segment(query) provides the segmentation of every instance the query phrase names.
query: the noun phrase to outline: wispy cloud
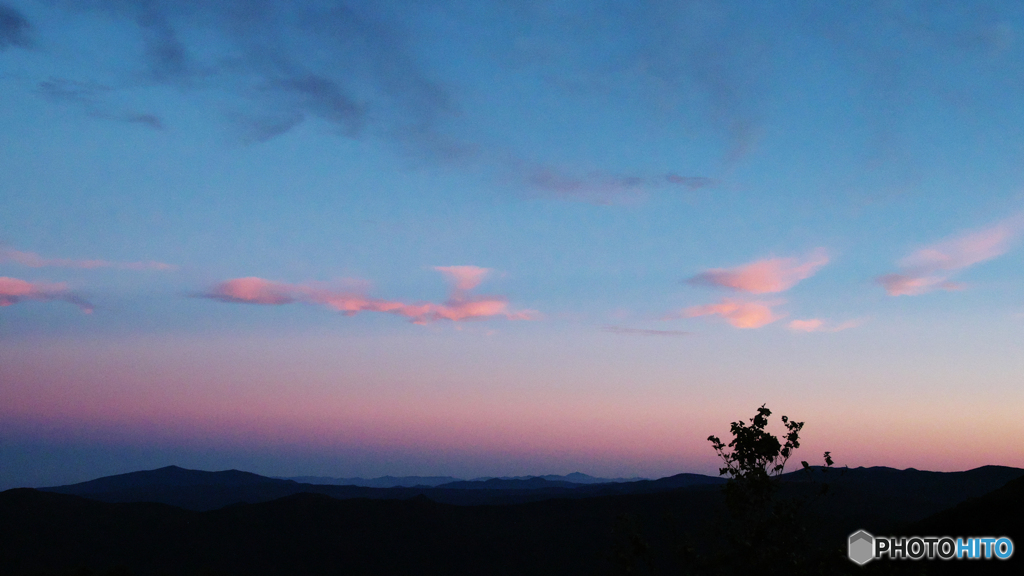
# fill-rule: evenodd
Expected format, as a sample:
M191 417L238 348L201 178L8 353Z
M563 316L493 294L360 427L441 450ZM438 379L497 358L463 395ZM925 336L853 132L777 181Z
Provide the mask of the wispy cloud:
M686 331L670 330L643 329L615 326L610 325L602 327L602 331L618 334L652 336L667 336L674 337L691 335L692 333Z
M217 285L210 291L199 296L226 302L271 305L280 305L287 304L301 300L306 294L312 292L310 288L299 285L293 285L276 282L256 277L247 277L228 280Z
M682 176L672 173L655 176L617 174L599 171L582 174L576 174L547 165L522 166L515 161L516 171L524 180L523 185L543 196L606 205L633 202L644 199L651 192L666 188L682 188L689 191L716 187L719 183L714 179L697 176Z
M637 97L654 110L686 109L700 116L715 141L714 146L726 145L725 161L741 159L753 146L760 130L761 100L770 67L767 33L780 33L776 28L769 32L760 28L761 18L751 16L752 6L741 8L720 3L669 2L643 2L620 5L587 3L575 5L571 12L541 3L494 3L507 8L506 20L516 23L520 32L513 45L518 69L536 67L556 90L606 92L626 86L636 89ZM601 49L612 44L619 47L613 54Z
M653 191L672 187L692 190L715 185L709 177L668 173L599 172L552 168L547 159L498 148L491 137L465 134L456 82L446 82L422 64L420 43L432 41L430 35L409 33L417 24L417 7L341 0L327 3L314 0L184 2L173 0L96 0L89 2L57 1L58 6L110 16L117 23L132 26L141 43L138 51L140 71L123 81L126 87L157 84L170 85L181 91L215 91L230 95L224 115L244 140L259 142L273 139L310 120L318 120L337 135L348 138L381 138L419 160L481 168L513 183L526 194L607 205L635 201ZM637 10L638 22L623 22L617 10L587 9L587 19L599 17L647 45L652 25L672 34L655 42L660 45L669 37L683 45L667 50L640 49L630 66L616 72L624 84L640 82L658 87L663 101L673 107L715 102L705 113L725 133L733 151L748 147L750 119L746 113L737 115L737 96L755 93L737 86L729 69L739 61L731 42L713 41L703 33L679 36L675 27L689 28L695 15L682 8L663 14ZM93 82L52 78L38 84L38 92L49 100L75 105L91 116L162 127L162 120L154 114L122 112L108 101L120 91ZM552 18L546 9L518 20L526 13L499 2L484 2L485 10L499 11L505 18L554 35L547 40L571 50L615 40L596 38L562 18L541 25L536 20ZM428 10L442 10L468 28L478 25L470 14L443 1ZM615 63L591 64L583 76L602 75L619 66L620 54ZM645 62L655 55L666 57L665 68L654 73ZM542 77L552 76L546 67L535 72ZM712 98L693 96L694 88ZM703 57L713 47L714 60ZM641 79L634 77L639 70L648 70ZM190 30L204 30L204 35L189 34Z
M34 252L26 252L0 247L0 263L9 262L32 268L51 267L86 269L94 269L107 268L140 271L144 270L167 271L178 270L177 266L155 261L129 262L120 262L94 259L84 260L49 258L45 258Z
M943 277L931 276L917 276L910 274L891 273L881 276L875 279L885 290L889 296L920 295L936 290L955 291L964 290L965 284L948 281Z
M773 311L773 307L781 303L777 301L741 301L725 298L718 303L691 307L669 315L664 319L689 318L708 316L720 316L735 328L748 329L759 328L783 318L784 314L777 314Z
M839 324L831 324L823 319L815 318L810 319L796 319L789 322L787 327L791 330L801 332L824 332L833 333L857 327L863 324L864 320L860 319L847 321Z
M473 266L447 266L445 267L434 267L434 270L441 272L452 282L457 290L466 291L473 289L481 283L483 279L490 271L490 269Z
M791 288L801 281L814 275L818 269L829 262L828 253L822 248L818 248L806 257L772 258L757 261L730 269L710 269L687 280L688 284L716 287L757 294L782 292Z
M0 307L9 306L25 300L52 301L64 301L77 305L84 313L91 313L94 308L91 304L80 297L72 293L64 283L31 282L15 278L5 277L0 277Z
M0 3L0 51L10 47L27 47L31 45L29 34L31 27L28 21L21 12L5 3Z
M111 93L113 89L102 85L59 78L51 78L38 83L37 91L40 95L53 102L69 104L75 106L90 117L142 125L159 130L164 128L163 123L159 117L153 114L127 110L119 110L104 100L103 96Z
M441 320L460 321L493 317L503 317L510 320L531 320L539 318L539 313L532 310L510 311L506 298L496 296L473 296L465 293L478 284L488 269L471 266L437 267L454 282L454 288L448 300L441 304L428 302L410 303L373 298L354 291L340 290L314 285L280 283L256 277L240 278L225 281L199 296L225 302L267 305L282 305L294 302L326 306L349 316L364 312L382 312L406 317L416 324L424 324Z
M1024 232L1024 214L1018 214L986 228L960 235L920 249L899 262L900 271L875 278L890 296L919 295L936 290L961 290L964 286L949 279L960 271L976 264L993 259L1006 253Z
M546 82L545 100L588 93L634 97L648 120L689 127L687 136L719 150L727 163L743 158L756 144L773 86L781 84L774 61L792 47L793 38L839 55L830 64L862 86L867 122L877 125L875 141L897 140L902 112L916 109L914 82L922 82L943 93L972 94L932 68L952 58L1002 54L1012 45L1012 8L973 10L940 3L927 8L888 1L837 7L830 3L797 3L785 9L763 3L652 2L558 4L480 0L468 11L465 2L394 3L347 0L221 0L210 2L171 0L54 0L45 3L106 16L128 27L141 44L129 54L141 58L124 84L171 85L182 91L217 91L225 113L249 139L266 141L309 121L320 121L341 137L380 137L419 157L446 162L470 160L500 178L507 167L492 143L511 140L507 134L467 131L476 97L458 97L471 78L445 79L445 66L429 66L424 54L481 53L498 66L494 78L523 77L525 86ZM603 175L568 176L529 170L520 180L529 190L571 200L605 203L625 201L657 184L651 173L633 173L628 167ZM28 23L18 11L0 3L0 46L24 45ZM93 100L94 115L157 126L157 116L111 113ZM479 30L487 26L488 34L463 34L454 40L448 30ZM922 61L918 53L921 45L944 57ZM683 183L699 183L701 177L683 177ZM553 161L551 157L531 158L541 164ZM537 102L538 115L550 114ZM50 92L67 96L67 88ZM432 25L438 16L446 26Z
M711 178L696 176L681 176L677 174L671 173L664 175L664 180L670 184L682 186L691 190L714 187L718 185L717 181Z
M372 132L420 155L441 159L454 153L447 137L439 130L439 119L457 112L447 89L424 74L408 44L410 39L388 6L345 1L325 3L312 0L252 2L248 0L223 0L216 2L181 2L170 0L100 0L87 3L63 1L62 6L104 14L137 27L142 44L142 82L170 85L183 90L219 90L235 97L227 115L249 139L260 141L274 138L311 119L321 120L341 136L356 138ZM210 34L198 42L187 31L201 29Z

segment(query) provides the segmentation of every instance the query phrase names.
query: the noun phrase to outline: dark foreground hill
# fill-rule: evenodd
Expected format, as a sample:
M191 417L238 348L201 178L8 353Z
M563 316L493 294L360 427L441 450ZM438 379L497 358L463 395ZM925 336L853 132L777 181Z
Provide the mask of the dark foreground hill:
M980 497L968 499L952 508L931 516L908 527L907 533L925 535L960 537L976 536L1009 537L1016 546L1024 546L1024 476ZM973 561L969 569L981 574L1024 574L1024 550L1016 550L1009 562L983 562ZM932 571L936 574L951 574L964 573L963 561L942 563Z
M205 569L214 574L279 575L354 574L509 574L607 574L614 548L614 518L625 511L652 518L665 509L675 510L688 523L695 524L714 516L721 504L714 489L696 499L687 491L633 496L549 501L507 506L455 506L433 502L422 496L406 500L335 499L319 494L298 494L260 504L242 504L202 513L159 504L138 503L112 504L66 495L17 488L0 494L0 574L27 574L36 569L69 570L83 565L101 571L123 564L135 574L195 574Z
M905 531L913 523L963 502L989 493L1024 475L1024 469L998 466L984 466L972 470L948 473L881 467L830 470L825 474L817 467L810 476L801 471L784 475L783 479L795 484L810 480L827 483L830 487L826 497L814 499L809 506L809 513L825 517L838 514L854 519L864 526L892 526L893 530Z
M23 489L0 492L0 574L31 574L33 570L71 570L84 565L97 571L125 565L134 574L454 574L611 574L616 565L613 559L646 549L644 562L664 573L678 573L680 559L676 552L682 542L698 548L722 537L723 499L717 485L654 489L655 481L635 487L648 492L551 499L510 505L449 505L418 494L406 499L333 498L323 494L298 493L267 502L234 505L215 510L193 511L155 503L110 503L62 494ZM825 496L815 496L821 485L792 475L783 490L786 496L811 496L803 522L816 545L842 559L847 535L861 527L875 534L928 534L936 530L963 535L1005 533L1021 543L1020 508L1024 479L990 492L1024 471L1010 468L988 467L952 474L877 469L833 470L827 476L831 487ZM862 569L844 560L823 573L888 574L892 563L874 562ZM914 573L923 573L932 563L903 563ZM945 570L979 569L980 564L947 564ZM247 476L239 476L247 486L266 484ZM505 491L472 489L461 492L475 494ZM110 488L113 480L89 485Z

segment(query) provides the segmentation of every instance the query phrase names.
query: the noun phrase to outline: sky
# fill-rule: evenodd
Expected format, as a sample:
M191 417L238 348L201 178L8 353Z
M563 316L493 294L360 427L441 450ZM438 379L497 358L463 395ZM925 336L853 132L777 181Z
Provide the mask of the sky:
M751 417L763 403L775 413L806 422L796 459L818 464L828 449L838 465L958 471L988 464L1024 467L1024 89L1024 7L1014 2L859 2L552 1L0 0L0 488L62 484L169 464L211 470L235 468L273 476L447 475L465 477L583 472L606 477L659 477L683 472L718 473L709 434L727 438L730 422Z

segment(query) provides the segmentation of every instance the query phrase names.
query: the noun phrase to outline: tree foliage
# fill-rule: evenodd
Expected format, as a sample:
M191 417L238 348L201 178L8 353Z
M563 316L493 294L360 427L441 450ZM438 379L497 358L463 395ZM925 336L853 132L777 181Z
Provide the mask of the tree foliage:
M767 431L771 410L763 404L749 420L732 422L730 428L732 440L727 444L715 435L707 437L723 463L719 474L730 477L725 487L725 497L730 516L727 523L725 548L710 562L705 562L702 572L727 574L753 571L762 574L786 574L817 573L806 556L805 523L802 517L803 500L778 497L779 483L778 478L784 471L787 463L800 446L800 435L805 423L784 416L780 417L786 433L780 438ZM833 463L830 453L825 452L826 471ZM810 469L808 462L801 462L804 468Z
M740 512L765 505L771 498L777 484L772 480L782 473L789 458L800 445L799 436L804 424L782 415L781 419L787 431L783 438L784 442L766 430L771 411L763 404L755 416L749 419L750 425L741 420L732 423L730 430L733 438L727 445L715 435L707 437L725 465L719 470L721 475L730 475L730 480L726 488L728 502L733 511Z

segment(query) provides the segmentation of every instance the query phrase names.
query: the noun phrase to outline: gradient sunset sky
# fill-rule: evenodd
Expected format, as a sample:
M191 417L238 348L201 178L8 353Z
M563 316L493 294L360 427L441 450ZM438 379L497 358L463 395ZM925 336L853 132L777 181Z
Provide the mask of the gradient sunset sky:
M512 475L583 472L595 475L659 477L684 472L717 473L708 435L728 436L729 421L752 416L760 404L807 423L797 459L817 463L828 449L839 465L958 470L989 464L1024 467L1024 5L1016 2L825 2L567 1L0 0L0 487L53 485L171 464L211 470L238 468L269 475Z

